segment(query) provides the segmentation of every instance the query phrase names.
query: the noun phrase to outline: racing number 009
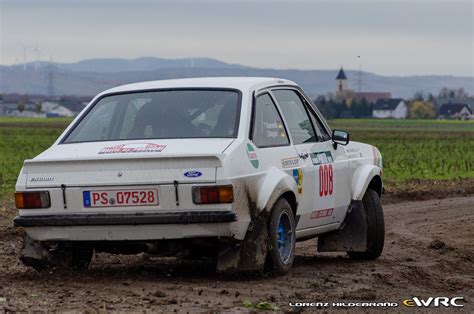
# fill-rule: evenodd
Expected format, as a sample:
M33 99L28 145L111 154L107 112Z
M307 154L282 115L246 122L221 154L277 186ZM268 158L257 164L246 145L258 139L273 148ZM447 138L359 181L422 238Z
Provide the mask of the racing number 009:
M319 170L319 193L320 197L326 196L328 195L332 195L333 191L333 171L332 164L323 164L325 165L320 165Z

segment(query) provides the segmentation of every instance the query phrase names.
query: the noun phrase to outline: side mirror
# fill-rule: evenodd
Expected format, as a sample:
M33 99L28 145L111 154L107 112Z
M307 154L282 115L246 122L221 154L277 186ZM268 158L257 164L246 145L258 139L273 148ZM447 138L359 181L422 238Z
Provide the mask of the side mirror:
M332 135L332 140L334 144L334 148L336 149L337 148L337 144L346 145L349 143L349 133L345 131L339 130L333 130Z

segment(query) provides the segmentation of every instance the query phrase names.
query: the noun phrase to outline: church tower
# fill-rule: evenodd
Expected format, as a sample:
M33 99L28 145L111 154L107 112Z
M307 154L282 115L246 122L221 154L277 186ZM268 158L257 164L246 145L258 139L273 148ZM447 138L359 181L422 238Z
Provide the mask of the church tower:
M347 91L347 78L344 71L342 67L341 67L339 72L336 78L336 82L337 84L336 89L337 93L342 93L346 91Z

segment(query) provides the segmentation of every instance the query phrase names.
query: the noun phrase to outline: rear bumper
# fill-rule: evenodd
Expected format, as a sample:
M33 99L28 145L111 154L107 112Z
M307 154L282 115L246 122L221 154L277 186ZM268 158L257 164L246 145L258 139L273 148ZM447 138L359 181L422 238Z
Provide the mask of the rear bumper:
M236 214L231 211L195 211L193 212L163 213L141 214L100 214L78 215L50 215L28 216L18 216L14 218L14 222L15 226L26 227L36 227L59 226L63 227L68 226L100 226L123 225L149 225L172 224L185 224L208 223L220 223L233 222L237 220Z

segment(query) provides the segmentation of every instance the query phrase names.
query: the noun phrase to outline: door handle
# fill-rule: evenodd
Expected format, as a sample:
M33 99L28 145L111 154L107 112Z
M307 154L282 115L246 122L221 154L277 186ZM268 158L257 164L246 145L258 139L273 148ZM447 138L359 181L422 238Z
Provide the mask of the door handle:
M307 153L299 153L299 157L304 160L308 158L309 156L309 154Z

